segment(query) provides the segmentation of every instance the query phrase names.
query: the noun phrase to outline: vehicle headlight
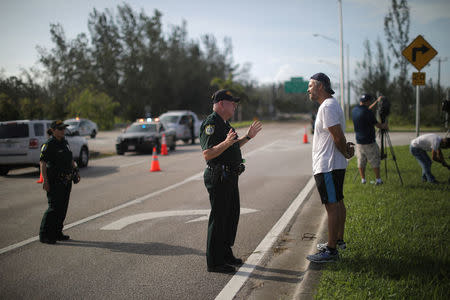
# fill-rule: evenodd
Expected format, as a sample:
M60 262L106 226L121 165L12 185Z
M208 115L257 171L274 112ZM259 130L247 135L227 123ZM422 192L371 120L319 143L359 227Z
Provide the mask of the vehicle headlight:
M116 141L117 143L121 143L123 139L121 137L117 137Z

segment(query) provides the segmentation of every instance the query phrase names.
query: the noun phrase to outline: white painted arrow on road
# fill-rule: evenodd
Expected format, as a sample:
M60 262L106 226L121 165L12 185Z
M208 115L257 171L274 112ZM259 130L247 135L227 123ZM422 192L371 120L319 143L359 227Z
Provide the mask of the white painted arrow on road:
M202 210L193 210L171 211L165 211L144 213L128 216L120 219L101 228L101 230L120 230L129 225L146 220L149 220L158 218L178 216L200 215L202 216L190 221L186 222L187 223L209 220L210 209L204 209ZM240 215L247 214L257 212L258 210L246 208L240 208Z

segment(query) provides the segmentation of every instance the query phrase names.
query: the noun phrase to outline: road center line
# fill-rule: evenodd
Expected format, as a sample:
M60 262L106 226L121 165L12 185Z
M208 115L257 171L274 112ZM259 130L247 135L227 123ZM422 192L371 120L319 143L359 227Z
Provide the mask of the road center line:
M148 199L179 187L191 181L195 180L199 177L203 175L203 171L202 171L179 182L157 191L148 194L115 207L85 218L70 224L64 226L65 230L82 224L103 216L127 207L132 205L140 203ZM8 246L0 249L0 255L39 240L39 236L35 236L28 239ZM272 144L265 145L246 154L246 157L248 157L259 151L263 150L277 143L282 142L278 140L271 143ZM123 167L131 164L120 166Z
M303 202L307 197L315 185L314 177L311 177L307 184L274 226L240 268L218 295L215 299L218 300L226 300L234 298L254 270L259 264L267 253L270 253L273 246L280 235L289 223Z

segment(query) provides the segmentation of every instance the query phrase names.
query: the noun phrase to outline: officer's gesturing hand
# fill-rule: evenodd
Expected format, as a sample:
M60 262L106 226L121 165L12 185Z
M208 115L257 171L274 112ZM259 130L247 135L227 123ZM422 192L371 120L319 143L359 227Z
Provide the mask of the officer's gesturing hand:
M262 128L262 123L259 121L254 121L248 130L247 135L248 137L253 138L254 138L257 134Z
M236 142L237 141L236 137L237 139L237 133L233 130L235 129L230 129L225 140L226 143L229 143L230 146Z
M258 121L254 121L249 128L246 135L242 138L241 138L239 142L239 146L241 147L251 139L255 137L262 128L262 123Z

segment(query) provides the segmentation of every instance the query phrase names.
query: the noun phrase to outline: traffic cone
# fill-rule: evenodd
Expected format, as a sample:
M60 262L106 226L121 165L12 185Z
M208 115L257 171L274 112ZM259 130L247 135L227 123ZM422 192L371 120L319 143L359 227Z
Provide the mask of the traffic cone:
M161 153L161 155L168 155L168 152L167 147L165 134L163 132L162 138Z
M156 147L154 147L153 150L151 166L150 172L162 171L161 170L159 164L158 158L157 155Z
M303 138L303 143L306 144L308 143L308 138L306 129L306 125L304 128L305 128L305 132Z
M40 177L38 181L35 182L37 183L43 183L43 179L42 172L40 172Z

